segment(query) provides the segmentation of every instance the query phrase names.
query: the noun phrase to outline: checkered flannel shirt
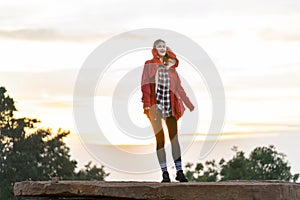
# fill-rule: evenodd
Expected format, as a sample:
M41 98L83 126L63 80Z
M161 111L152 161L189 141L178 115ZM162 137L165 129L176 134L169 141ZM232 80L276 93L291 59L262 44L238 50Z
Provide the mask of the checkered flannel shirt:
M168 75L167 69L162 65L161 64L158 68L157 73L157 81L156 100L156 104L158 109L162 111L162 118L165 118L171 116L172 110L171 111L170 92L170 79Z

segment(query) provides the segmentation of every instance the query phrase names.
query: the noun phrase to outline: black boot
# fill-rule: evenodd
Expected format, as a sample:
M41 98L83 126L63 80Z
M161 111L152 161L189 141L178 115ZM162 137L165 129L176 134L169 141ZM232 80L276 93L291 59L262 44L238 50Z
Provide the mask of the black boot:
M188 182L188 181L184 174L182 170L179 170L177 173L177 175L175 179L178 181L183 182Z
M169 173L166 171L164 171L162 175L163 176L163 180L161 181L162 183L165 182L171 182L169 177Z

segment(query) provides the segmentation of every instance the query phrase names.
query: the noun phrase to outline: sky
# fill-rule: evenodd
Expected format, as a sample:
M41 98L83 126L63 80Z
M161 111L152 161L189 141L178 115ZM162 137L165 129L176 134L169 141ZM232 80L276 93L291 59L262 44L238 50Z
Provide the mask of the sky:
M133 51L114 61L99 82L95 95L95 111L98 123L104 131L103 135L111 142L107 143L94 136L98 133L85 133L92 135L82 139L83 133L78 132L73 114L73 94L77 77L84 62L93 51L107 40L123 32L144 28L168 29L183 34L201 46L213 62L222 80L226 97L226 116L220 138L214 147L205 158L198 158L199 150L205 142L205 135L208 130L212 114L210 94L202 77L194 74L191 65L181 57L178 71L195 93L200 117L199 125L192 139L193 143L184 154L185 161L197 162L210 159L230 158L233 154L230 149L234 145L249 154L254 147L274 144L279 151L286 154L294 172L300 172L300 160L297 154L300 138L299 134L300 126L300 56L300 2L295 0L238 1L234 0L195 1L191 0L179 1L123 1L119 0L89 1L32 1L0 1L0 85L6 87L10 96L14 98L18 111L15 115L41 119L41 127L63 128L72 132L65 141L71 149L72 156L82 166L90 160L106 166L111 173L109 180L144 180L156 180L160 170L135 175L121 170L91 154L89 145L121 146L125 152L136 152L138 147L139 153L153 152L154 140L152 136L142 141L124 134L111 115L112 110L112 95L115 87L124 75L139 66L152 57L149 49ZM149 123L143 114L140 99L141 94L138 89L133 91L128 109L132 123L140 127L149 127ZM189 133L180 133L182 142L191 141ZM113 158L118 160L120 155L114 153ZM185 116L192 115L186 111ZM155 157L152 162L157 165ZM105 149L106 154L112 151Z

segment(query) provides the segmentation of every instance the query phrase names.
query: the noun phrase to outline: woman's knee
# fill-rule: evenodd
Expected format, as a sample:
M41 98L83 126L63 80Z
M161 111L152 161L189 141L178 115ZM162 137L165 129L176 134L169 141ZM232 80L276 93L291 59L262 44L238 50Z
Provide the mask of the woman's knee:
M164 148L164 143L165 145L164 139L157 139L156 142L156 146L157 148L156 149L158 150L162 148Z

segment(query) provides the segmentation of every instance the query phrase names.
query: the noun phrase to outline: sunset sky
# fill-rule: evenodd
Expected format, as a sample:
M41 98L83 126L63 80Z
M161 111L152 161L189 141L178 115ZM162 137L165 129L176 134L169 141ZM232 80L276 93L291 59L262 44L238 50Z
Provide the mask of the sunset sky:
M82 147L91 144L104 144L92 137L83 145L76 128L73 115L73 92L77 75L85 60L91 52L105 41L118 34L135 29L146 28L158 28L171 30L185 35L202 47L214 63L223 81L226 98L226 117L221 136L215 148L206 159L226 157L233 155L230 149L234 144L247 153L255 147L265 145L274 144L280 152L285 153L292 166L292 172L300 172L300 158L298 152L300 137L300 22L300 4L299 0L245 1L231 0L225 1L217 0L211 1L195 0L175 1L143 1L139 0L125 1L117 0L91 1L57 1L53 0L37 1L30 0L22 1L0 1L0 85L6 87L10 96L14 98L19 111L16 115L41 119L41 127L63 128L72 132L66 142L71 148L72 157L81 165L89 160L96 160ZM129 148L130 145L154 145L154 139L139 141L123 135L111 117L111 98L114 87L124 73L143 65L144 61L152 57L150 50L142 50L133 52L114 62L105 75L95 94L95 107L99 124L105 131L105 135L111 143L103 145L121 145ZM197 103L201 119L196 134L196 145L202 142L210 124L211 114L211 98L200 75L194 77L190 65L182 59L177 71L187 80L197 97ZM130 117L134 124L145 127L150 125L142 112L142 105L140 101L140 92L136 91L132 96L131 105L137 106L129 106ZM183 157L188 161L204 161L196 158L194 150L198 146L194 146ZM120 177L126 180L131 177L110 169L112 181ZM181 138L183 142L192 133L181 133ZM132 179L141 179L140 175ZM168 38L164 38L168 43Z

